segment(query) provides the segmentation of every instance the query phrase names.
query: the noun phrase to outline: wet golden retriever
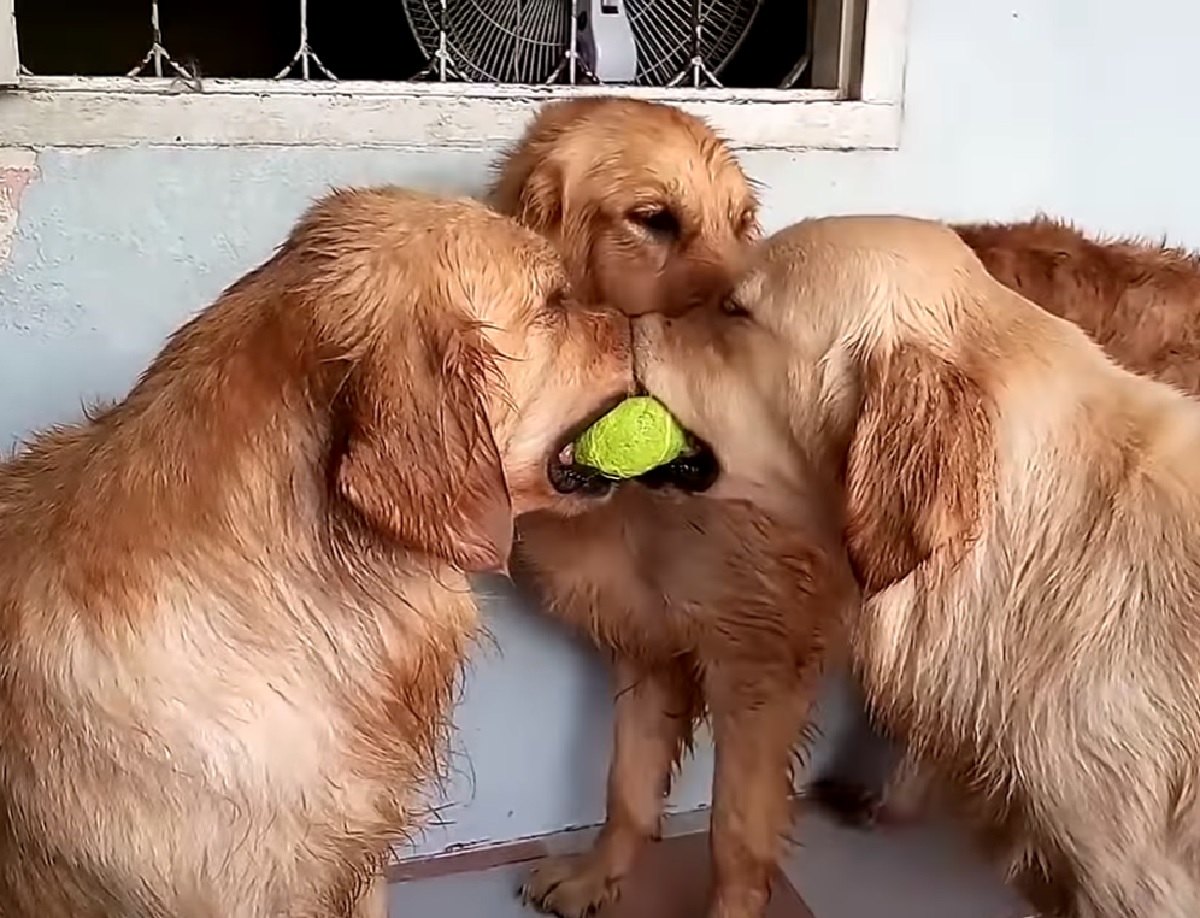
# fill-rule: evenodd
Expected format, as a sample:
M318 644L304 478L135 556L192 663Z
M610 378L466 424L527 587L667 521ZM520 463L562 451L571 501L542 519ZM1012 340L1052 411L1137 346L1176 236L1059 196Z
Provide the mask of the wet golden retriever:
M423 813L422 784L437 773L457 675L478 621L467 573L507 569L514 516L531 510L575 512L583 502L552 487L556 454L575 431L631 389L628 319L573 304L561 263L546 241L476 203L383 189L334 193L308 211L276 254L174 335L125 399L77 423L43 432L0 467L0 913L9 918L320 918L382 913L381 895L364 893L392 842L415 826Z
M986 846L1006 863L1019 889L1046 915L1070 918L1183 918L1195 915L1200 898L1200 553L1200 405L1176 389L1120 369L1079 329L1000 285L949 228L906 218L815 219L783 231L766 244L760 263L723 307L695 310L682 319L647 316L635 326L635 357L643 383L717 450L724 474L713 493L806 521L813 481L841 494L845 543L866 603L851 605L850 652L876 714L944 787Z
M1174 385L1200 398L1200 257L1195 252L1144 239L1095 237L1068 222L1043 215L1027 221L954 225L955 232L969 244L993 277L1045 309L1078 325L1103 347L1107 354L1128 369ZM913 761L905 760L882 792L839 777L822 781L813 788L814 794L852 824L913 819L938 802L937 783L926 781Z
M743 267L747 241L758 236L757 201L750 183L727 147L705 122L671 106L620 97L589 97L546 104L518 144L504 157L490 197L494 207L557 241L571 275L585 297L606 298L631 316L647 312L679 312L699 303L723 299Z
M539 512L519 522L516 558L551 614L585 634L612 659L616 677L614 747L608 779L607 819L593 849L582 857L553 859L534 868L523 895L542 910L570 918L587 915L615 898L644 841L657 837L673 768L690 748L698 718L709 714L716 746L712 823L713 885L709 914L715 918L762 918L790 821L793 752L803 744L829 638L854 587L822 494L812 493L809 526L782 525L769 514L747 506L722 505L697 494L711 483L711 456L701 452L639 483L622 485L609 503L570 519ZM736 280L757 229L755 195L730 152L703 122L672 107L627 99L592 98L547 105L503 164L492 200L499 207L558 244L576 284L631 315L649 312L675 313L724 300ZM605 488L607 484L583 477L579 487Z

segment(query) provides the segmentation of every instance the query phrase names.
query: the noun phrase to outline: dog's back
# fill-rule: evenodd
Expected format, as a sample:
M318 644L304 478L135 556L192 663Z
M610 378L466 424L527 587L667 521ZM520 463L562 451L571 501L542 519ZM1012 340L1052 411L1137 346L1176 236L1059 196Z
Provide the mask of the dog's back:
M955 225L956 232L970 245L987 268L1002 283L1051 312L1080 326L1124 367L1173 384L1194 395L1200 395L1200 255L1177 247L1135 239L1108 240L1090 237L1069 223L1042 216L1023 222Z
M339 374L315 384L297 328L281 335L273 307L284 286L277 267L250 276L174 338L126 400L80 423L42 434L0 467L0 914L7 918L181 918L350 915L381 851L418 816L420 780L436 767L454 682L475 624L475 606L461 574L434 579L401 548L375 536L330 497L324 457L334 434L326 406Z

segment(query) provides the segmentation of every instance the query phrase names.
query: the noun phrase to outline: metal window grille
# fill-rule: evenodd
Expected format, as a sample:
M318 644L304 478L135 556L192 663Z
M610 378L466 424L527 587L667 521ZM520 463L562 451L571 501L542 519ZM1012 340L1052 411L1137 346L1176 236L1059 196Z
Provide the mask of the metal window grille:
M862 28L867 0L812 0L803 6L807 11L807 43L778 89L792 89L806 73L811 73L813 86L837 90L846 98L853 92L856 70L861 67ZM129 78L169 78L197 91L202 90L201 76L194 65L177 60L171 54L169 37L164 37L160 8L171 0L147 0L149 46L141 60L126 73ZM672 76L665 74L659 85L668 87L719 88L723 86L702 52L705 0L678 0L671 4L673 11L688 18L686 47L677 48L687 63ZM431 13L436 33L431 49L426 43L427 63L408 80L438 82L471 82L468 70L457 58L451 37L450 0L436 0ZM298 30L296 51L272 79L337 81L337 77L321 59L310 32L309 0L298 0ZM568 40L556 66L542 83L578 85L596 82L580 52L578 17L569 14ZM0 0L0 86L16 84L20 75L32 76L18 61L15 28L3 29L3 23L12 21L14 0Z

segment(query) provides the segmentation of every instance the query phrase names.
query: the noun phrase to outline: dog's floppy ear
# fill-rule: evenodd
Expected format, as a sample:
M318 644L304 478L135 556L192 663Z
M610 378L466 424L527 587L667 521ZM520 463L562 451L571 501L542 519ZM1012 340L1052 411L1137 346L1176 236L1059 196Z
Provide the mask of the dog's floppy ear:
M520 184L513 212L518 222L557 243L575 276L582 276L586 270L591 241L593 208L578 200L573 200L573 186L566 167L548 155L535 161Z
M874 594L907 576L936 552L948 552L951 563L977 532L992 471L994 451L990 415L984 391L960 368L922 347L903 345L887 354L868 359L864 374L864 408L850 446L846 476L848 496L846 535L852 564L866 595Z
M557 237L564 218L564 199L565 189L560 167L550 159L546 158L534 163L520 184L515 203L513 214L521 224L544 236Z
M563 214L563 199L564 188L560 166L549 156L541 144L525 140L500 163L498 177L488 196L490 206L540 235L556 238L559 232Z
M492 193L490 200L493 207L557 245L571 277L586 285L592 275L591 264L596 211L593 203L574 195L571 169L548 151L545 143L527 143L510 156ZM584 294L593 298L599 294L585 287Z
M482 401L489 378L489 357L477 329L454 330L411 327L379 338L352 368L341 395L347 439L336 473L337 490L370 525L411 549L448 562L467 572L506 571L512 546L513 516L501 460Z

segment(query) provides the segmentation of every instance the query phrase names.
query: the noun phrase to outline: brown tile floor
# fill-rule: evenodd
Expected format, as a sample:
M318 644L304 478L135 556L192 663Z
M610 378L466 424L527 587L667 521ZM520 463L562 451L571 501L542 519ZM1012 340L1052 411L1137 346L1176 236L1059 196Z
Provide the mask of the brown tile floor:
M621 898L602 913L605 918L696 918L704 913L709 877L709 858L706 832L670 837L648 847L625 886ZM455 900L487 895L482 889L499 886L507 879L512 894L531 865L546 853L545 846L535 842L398 865L389 873L393 883L392 914L424 918L425 912L409 895L417 892L416 885L431 889L437 880L444 902L437 909L439 916L485 916L466 904L454 905ZM773 893L767 918L814 918L787 878L781 877ZM485 918L519 913L509 903L497 901L498 897L492 893Z
M842 828L818 815L801 814L795 834L804 844L791 850L773 897L769 918L1026 918L1031 911L1016 899L990 871L977 862L957 834L936 825L875 832L861 832ZM535 918L535 913L521 905L515 894L531 863L549 852L577 850L587 840L587 833L566 833L551 838L400 864L391 869L391 918ZM676 824L679 833L647 849L620 901L597 918L701 918L709 871L706 836L699 829L703 814L684 814Z
M703 914L709 882L709 852L706 832L669 838L649 848L639 862L621 898L605 915L611 918L694 918ZM773 892L767 918L813 918L812 914L786 877L781 876Z

